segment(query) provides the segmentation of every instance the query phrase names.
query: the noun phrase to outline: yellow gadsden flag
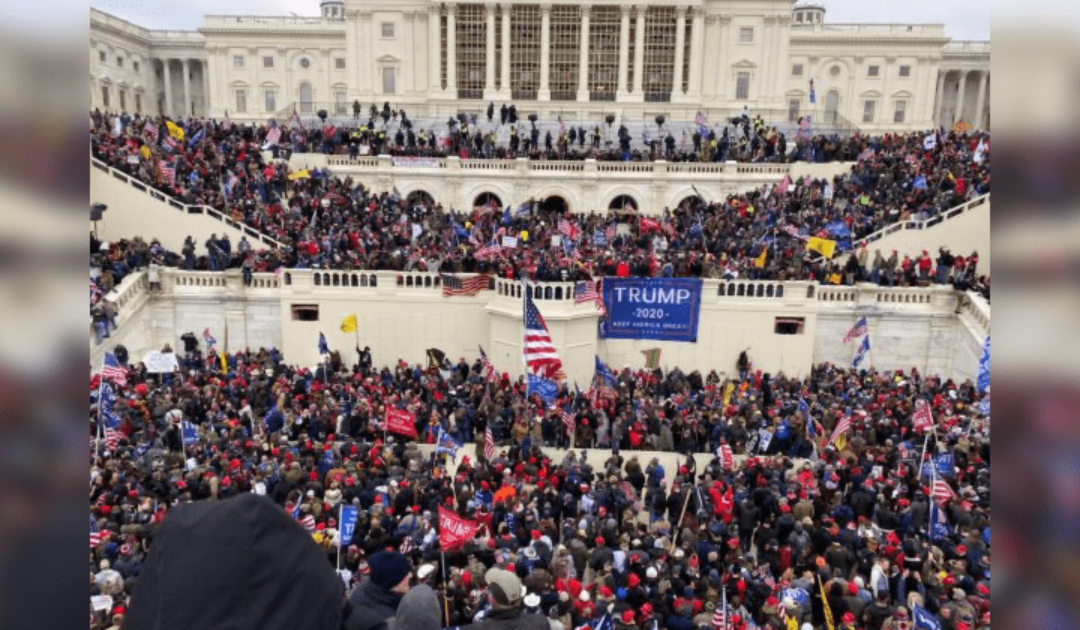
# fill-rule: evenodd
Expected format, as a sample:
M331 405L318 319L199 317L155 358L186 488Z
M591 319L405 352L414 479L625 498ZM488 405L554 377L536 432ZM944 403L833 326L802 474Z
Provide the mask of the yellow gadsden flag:
M346 317L342 320L340 328L342 332L355 332L358 327L357 316L354 314Z
M758 268L764 268L766 263L768 248L765 246L759 256L755 260L755 266Z
M310 172L306 169L303 170L295 171L288 175L288 179L291 181L295 181L301 179L305 179L310 177Z
M180 127L170 121L166 121L167 131L172 138L177 141L182 141L184 138L184 130Z
M815 237L810 237L807 241L806 248L811 251L816 251L827 259L831 259L834 255L835 251L836 242L831 240Z

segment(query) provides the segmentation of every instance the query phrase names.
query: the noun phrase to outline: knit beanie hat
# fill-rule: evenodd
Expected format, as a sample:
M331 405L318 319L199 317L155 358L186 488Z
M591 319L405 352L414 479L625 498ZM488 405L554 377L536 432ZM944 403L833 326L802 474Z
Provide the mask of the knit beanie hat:
M370 569L370 578L374 584L384 589L389 590L398 585L409 573L411 569L408 561L402 553L382 551L371 556L368 560L368 565Z

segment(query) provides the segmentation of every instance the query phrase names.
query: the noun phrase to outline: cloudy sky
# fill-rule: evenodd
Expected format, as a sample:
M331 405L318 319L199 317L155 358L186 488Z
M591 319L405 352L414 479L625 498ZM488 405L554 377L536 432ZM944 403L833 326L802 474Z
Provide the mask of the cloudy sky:
M990 13L993 8L1007 5L1008 0L853 0L824 0L828 21L845 22L944 23L948 37L959 40L984 40L990 38ZM91 0L91 6L152 29L196 29L202 24L202 16L207 14L318 15L318 0L232 0L226 3L215 0L170 0L166 1L104 0Z

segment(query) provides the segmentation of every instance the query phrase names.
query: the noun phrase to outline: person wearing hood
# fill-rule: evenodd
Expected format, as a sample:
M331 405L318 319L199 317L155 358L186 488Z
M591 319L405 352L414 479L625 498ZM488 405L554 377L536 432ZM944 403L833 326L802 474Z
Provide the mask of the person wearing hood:
M381 551L374 554L368 559L369 577L356 588L349 597L351 610L343 626L343 630L386 630L390 619L394 618L404 595L409 591L409 579L413 573L406 557L398 552Z
M413 588L401 599L395 615L387 621L386 630L426 630L440 628L442 624L441 606L437 595L433 589L424 583Z
M538 614L531 614L526 611L521 580L512 572L492 567L483 575L486 583L486 597L490 607L483 619L466 627L466 630L549 630L551 626L546 618Z

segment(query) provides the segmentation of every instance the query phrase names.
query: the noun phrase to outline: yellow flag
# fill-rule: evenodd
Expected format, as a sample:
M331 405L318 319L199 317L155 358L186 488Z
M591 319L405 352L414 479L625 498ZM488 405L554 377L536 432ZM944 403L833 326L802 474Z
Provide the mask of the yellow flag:
M764 247L761 253L755 260L755 266L758 268L763 268L766 263L768 247Z
M358 327L357 316L354 314L343 319L340 327L342 332L352 332L356 331Z
M723 404L726 408L730 403L731 397L734 392L735 388L734 384L729 382L725 387L723 394Z
M834 256L836 243L832 240L815 237L810 237L807 241L807 249L811 251L816 251L829 260Z
M830 275L828 280L832 284L836 285L840 284L842 279L840 274L835 273Z
M305 179L310 177L310 172L306 169L292 172L288 176L289 181L295 181L299 179Z
M181 141L184 139L184 132L182 128L176 125L170 121L166 121L166 124L168 133L174 140Z
M140 149L140 156L145 160L150 160L151 154L149 148L144 144Z
M825 591L820 575L817 578L823 604L825 619L828 630L835 630L834 622L832 612L826 597Z
M227 361L225 352L221 351L220 354L220 359L223 373L228 373Z
M846 446L846 435L842 434L834 441L838 451L843 451Z

